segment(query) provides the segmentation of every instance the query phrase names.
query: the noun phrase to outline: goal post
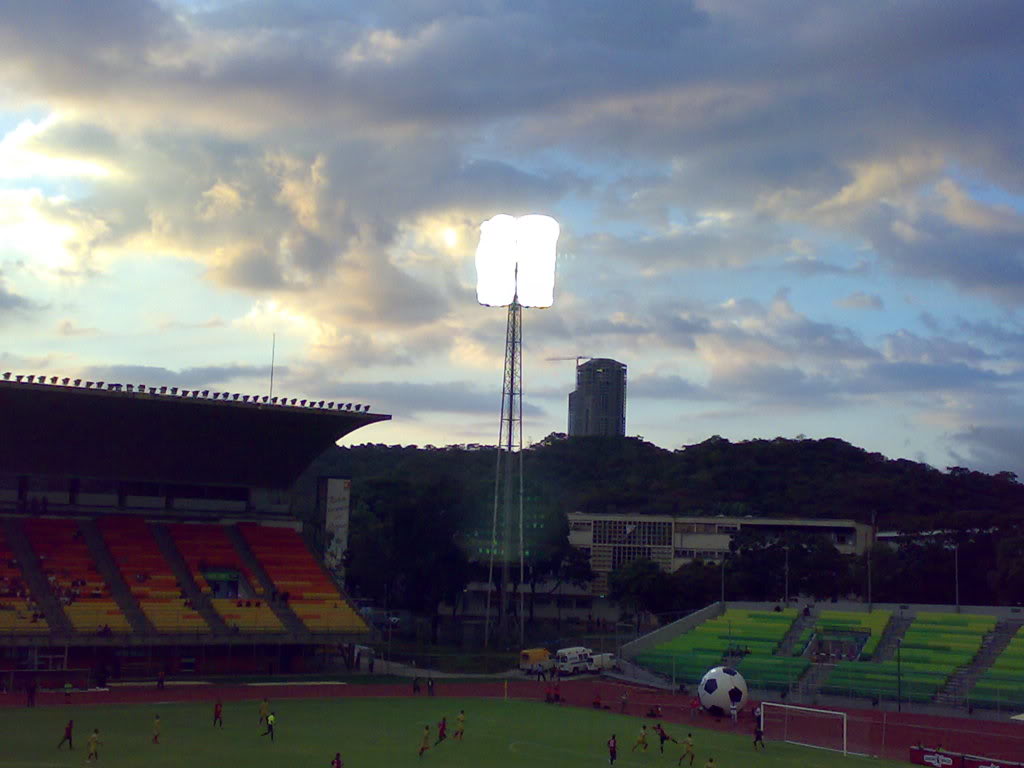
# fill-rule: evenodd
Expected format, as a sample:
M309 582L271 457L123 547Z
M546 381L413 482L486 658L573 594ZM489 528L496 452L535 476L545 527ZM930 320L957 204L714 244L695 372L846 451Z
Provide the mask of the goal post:
M848 715L844 712L771 702L761 702L760 707L760 724L766 738L816 748L841 752L845 757L848 753Z

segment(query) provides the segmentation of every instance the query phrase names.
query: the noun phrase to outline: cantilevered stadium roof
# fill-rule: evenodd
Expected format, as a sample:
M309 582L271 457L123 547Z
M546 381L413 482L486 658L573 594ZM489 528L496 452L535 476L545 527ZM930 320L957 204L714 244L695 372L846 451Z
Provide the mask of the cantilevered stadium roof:
M0 380L0 473L67 476L146 481L224 484L286 489L313 460L337 440L362 426L390 419L390 415L312 405L273 404L252 398L250 402L191 394L162 394L154 388L129 393L119 384L102 388Z

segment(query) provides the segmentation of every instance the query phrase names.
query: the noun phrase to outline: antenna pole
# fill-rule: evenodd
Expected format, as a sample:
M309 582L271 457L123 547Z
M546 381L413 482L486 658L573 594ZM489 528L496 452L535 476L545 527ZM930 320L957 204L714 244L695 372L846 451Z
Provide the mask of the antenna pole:
M270 384L268 397L273 397L273 387L274 373L276 349L276 331L272 336L272 355L270 371Z

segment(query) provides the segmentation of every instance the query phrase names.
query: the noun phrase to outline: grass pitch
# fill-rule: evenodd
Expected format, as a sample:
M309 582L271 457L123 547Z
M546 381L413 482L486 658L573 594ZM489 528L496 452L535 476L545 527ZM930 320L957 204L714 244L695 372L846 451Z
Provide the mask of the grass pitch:
M606 742L612 733L617 734L619 749L618 767L676 766L682 747L669 741L664 754L659 753L657 736L649 734L647 753L630 751L642 724L652 721L608 712L530 702L441 698L343 698L270 701L277 716L276 741L271 744L258 723L258 703L254 702L225 702L223 729L212 727L212 703L172 703L156 705L110 705L0 710L0 768L51 768L85 765L87 735L98 726L102 741L98 765L108 768L222 768L233 765L248 768L298 768L304 766L328 767L335 752L341 752L346 768L400 768L404 766L466 768L528 766L532 768L590 768L608 764ZM713 755L719 768L886 768L895 762L855 757L769 741L767 751L754 753L749 733L722 733L666 723L667 732L681 741L688 731L694 734L697 768ZM433 739L442 714L449 718L448 740L417 758L423 726L429 723ZM68 718L75 719L74 752L56 749ZM466 734L463 743L451 739L459 709L466 711ZM159 713L162 723L160 745L151 744L153 715Z

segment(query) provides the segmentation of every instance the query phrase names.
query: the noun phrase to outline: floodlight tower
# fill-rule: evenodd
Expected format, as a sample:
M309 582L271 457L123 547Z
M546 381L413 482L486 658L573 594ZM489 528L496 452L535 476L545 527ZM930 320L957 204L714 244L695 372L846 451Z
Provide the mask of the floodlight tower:
M524 594L522 590L524 575L522 435L522 391L521 364L523 307L550 307L553 303L554 271L559 225L553 218L541 215L529 215L517 218L502 213L483 223L476 256L478 302L484 306L508 306L500 425L495 475L495 485L485 618L485 646L489 644L494 561L498 545L499 511L501 526L501 570L499 608L499 634L506 642L509 638L509 619L508 590L512 557L512 533L513 517L518 521L519 596L520 645L523 640Z

